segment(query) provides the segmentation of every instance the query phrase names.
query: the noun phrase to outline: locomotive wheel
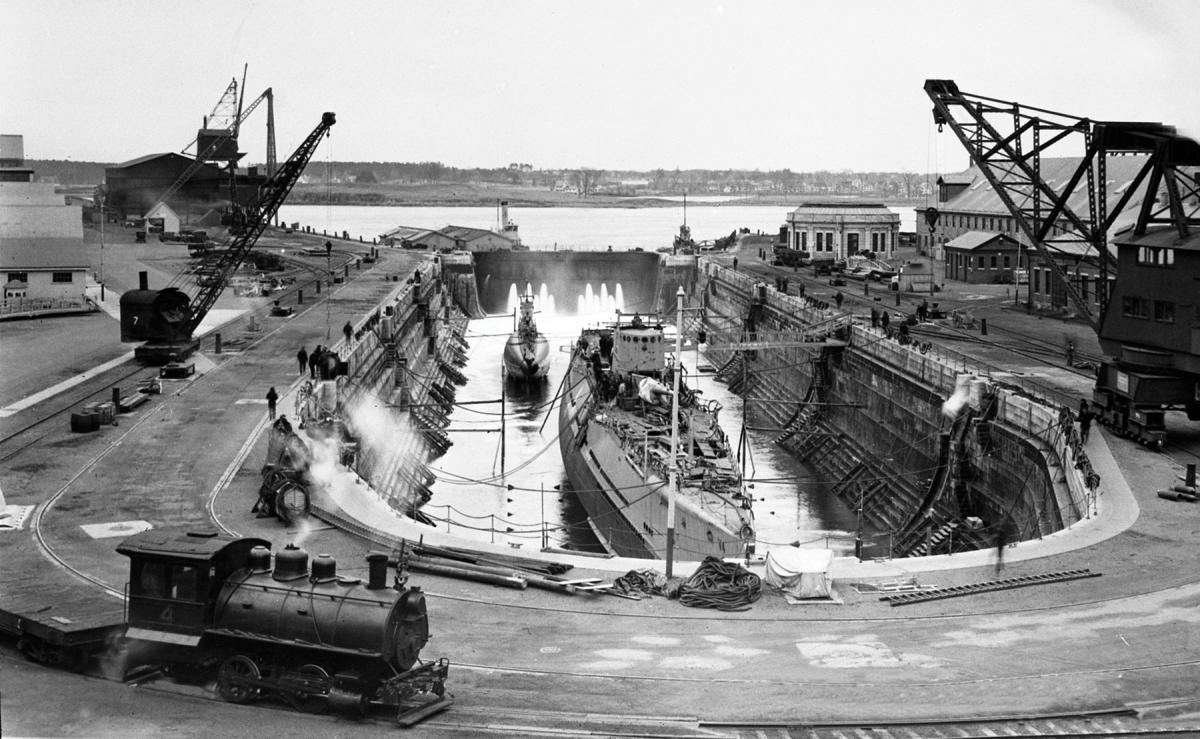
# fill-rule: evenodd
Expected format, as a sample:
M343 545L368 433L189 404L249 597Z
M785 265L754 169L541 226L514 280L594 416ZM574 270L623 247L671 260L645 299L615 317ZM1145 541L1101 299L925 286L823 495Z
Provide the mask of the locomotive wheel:
M285 677L285 681L291 682L296 685L296 689L284 692L284 696L292 706L298 710L308 713L319 713L324 711L328 705L329 673L319 665L311 664L304 664L289 676Z
M235 655L226 659L219 668L217 686L219 695L226 701L240 704L249 703L259 695L259 688L244 684L248 680L257 680L260 676L259 668L253 660L243 655Z
M283 522L290 523L309 517L310 502L308 493L304 486L292 480L286 480L280 484L275 500L276 513Z

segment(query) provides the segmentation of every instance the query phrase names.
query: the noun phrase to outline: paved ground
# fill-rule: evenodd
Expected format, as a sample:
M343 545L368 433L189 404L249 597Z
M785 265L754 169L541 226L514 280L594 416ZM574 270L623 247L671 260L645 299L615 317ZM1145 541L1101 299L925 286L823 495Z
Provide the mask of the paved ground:
M412 578L428 591L433 637L425 655L451 658L453 689L463 713L503 707L632 715L696 716L711 720L940 717L1082 710L1155 700L1194 700L1200 672L1200 579L1194 561L1200 506L1161 502L1154 491L1173 482L1184 461L1096 433L1088 451L1111 462L1102 510L1108 520L1128 521L1128 527L1097 523L1009 551L1005 576L1090 567L1100 578L895 608L853 587L856 582L908 577L938 585L983 581L995 576L992 553L864 565L839 561L837 588L842 605L788 606L778 594L768 594L748 612L732 614L685 608L674 602L505 590L429 576ZM9 503L40 504L45 541L57 554L119 590L125 581L125 560L112 552L117 539L92 539L79 526L145 520L156 526L204 523L214 518L242 534L260 534L279 543L300 538L310 550L333 553L343 571L362 572L367 542L321 525L294 532L249 514L261 462L265 388L287 388L295 378L295 347L323 343L328 323L324 305L266 325L237 354L205 355L199 377L168 385L163 394L115 427L84 436L41 425L0 448L0 481ZM4 722L26 734L91 735L126 726L120 710L98 702L94 721L43 713L37 706L4 700ZM421 256L387 251L387 260L337 290L329 310L335 327L386 287L382 274L409 271ZM190 715L236 715L257 722L263 709L191 701L178 705ZM37 670L0 670L0 695L26 695ZM28 374L2 382L4 397L29 395L38 378ZM6 419L5 436L32 420L33 408ZM339 723L320 718L296 731L327 734ZM1012 318L1036 327L1039 321L1014 311ZM1057 322L1044 335L1075 329ZM1075 390L1069 373L1058 379L1066 390ZM104 378L84 384L102 394Z

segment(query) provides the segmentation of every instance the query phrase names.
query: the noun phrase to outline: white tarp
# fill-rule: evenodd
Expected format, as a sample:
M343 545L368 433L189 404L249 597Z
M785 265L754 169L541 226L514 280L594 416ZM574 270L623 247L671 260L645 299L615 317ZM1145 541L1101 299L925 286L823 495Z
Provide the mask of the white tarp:
M765 564L765 579L768 584L779 588L789 595L802 599L831 598L831 580L829 572L833 559L833 552L829 549L787 547L769 550Z

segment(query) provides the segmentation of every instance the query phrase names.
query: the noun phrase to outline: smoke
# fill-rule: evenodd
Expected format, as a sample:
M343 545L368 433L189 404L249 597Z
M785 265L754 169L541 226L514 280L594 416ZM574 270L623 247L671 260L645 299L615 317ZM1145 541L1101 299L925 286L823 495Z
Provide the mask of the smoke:
M943 403L942 410L943 414L948 418L952 420L958 416L968 403L970 383L974 376L967 374L959 374L956 379L956 385L954 393Z

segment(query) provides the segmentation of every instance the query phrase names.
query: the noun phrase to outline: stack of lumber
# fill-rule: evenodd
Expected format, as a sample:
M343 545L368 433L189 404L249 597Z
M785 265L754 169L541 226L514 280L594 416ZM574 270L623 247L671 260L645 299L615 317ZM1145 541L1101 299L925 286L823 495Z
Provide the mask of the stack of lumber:
M480 553L458 548L437 546L420 543L408 547L395 558L394 564L403 560L403 566L409 570L488 583L496 586L523 589L530 587L567 594L579 592L602 592L612 587L611 583L604 583L601 578L593 577L569 579L562 576L574 566L563 562L549 561L499 553Z

